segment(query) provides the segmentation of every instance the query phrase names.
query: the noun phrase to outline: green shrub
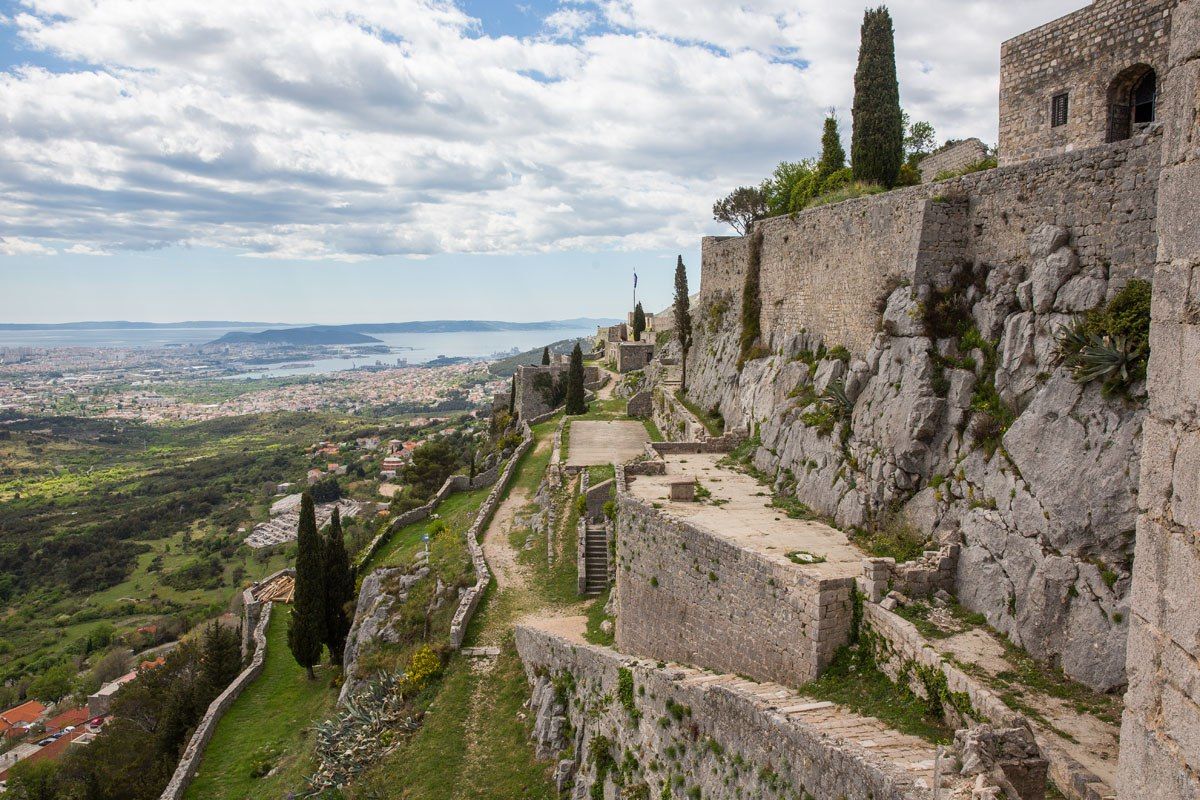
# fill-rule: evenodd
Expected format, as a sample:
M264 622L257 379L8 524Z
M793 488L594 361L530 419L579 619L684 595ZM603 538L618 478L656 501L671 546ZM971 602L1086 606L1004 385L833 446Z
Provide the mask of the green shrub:
M855 181L827 193L822 194L812 199L808 204L807 208L839 203L847 200L880 194L886 191L882 186L872 183L867 183Z

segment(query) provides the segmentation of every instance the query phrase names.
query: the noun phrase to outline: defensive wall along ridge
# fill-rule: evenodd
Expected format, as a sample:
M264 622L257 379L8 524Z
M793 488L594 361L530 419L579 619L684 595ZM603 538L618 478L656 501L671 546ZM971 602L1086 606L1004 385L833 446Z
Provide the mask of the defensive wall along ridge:
M693 406L719 412L728 430L750 440L752 465L770 485L750 492L720 467L703 442L664 445L617 474L616 651L585 644L559 624L536 620L518 630L518 643L535 691L536 735L547 754L563 747L578 798L598 782L609 798L623 749L645 760L689 752L645 722L687 706L694 742L716 741L700 758L674 762L706 796L772 795L774 783L745 783L748 771L722 775L706 753L765 754L767 770L817 798L952 795L961 788L938 774L883 786L852 744L826 736L827 751L807 751L777 727L783 713L743 714L742 699L787 693L821 671L842 643L865 634L883 671L921 696L936 697L956 736L956 768L975 762L981 741L999 742L999 784L967 792L1035 788L1047 775L1068 798L1200 799L1200 459L1200 106L1200 1L1098 2L1004 45L1000 168L759 222L756 236L705 239L687 396ZM1149 373L1118 393L1078 382L1057 355L1057 333L1077 315L1131 298L1135 280L1153 283ZM929 551L906 565L860 558L834 526L761 516L773 493L799 501L839 526L867 532L895 525L929 536ZM938 643L891 609L923 596L982 618L988 626L950 630ZM1030 656L1096 691L1060 695L1045 686L1011 697L1012 660ZM739 343L746 286L756 284L760 341L748 354ZM712 493L703 504L672 503L670 482L689 475ZM652 411L701 438L680 406L668 401ZM1139 116L1138 93L1156 81L1151 120ZM1119 739L1111 707L1127 687ZM811 764L832 776L823 785Z

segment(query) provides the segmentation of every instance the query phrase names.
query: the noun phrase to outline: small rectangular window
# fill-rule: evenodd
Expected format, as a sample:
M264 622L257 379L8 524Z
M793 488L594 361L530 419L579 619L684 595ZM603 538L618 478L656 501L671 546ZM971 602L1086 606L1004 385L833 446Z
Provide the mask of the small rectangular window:
M1059 127L1067 124L1069 116L1069 93L1063 93L1053 97L1052 101L1051 118L1052 127Z

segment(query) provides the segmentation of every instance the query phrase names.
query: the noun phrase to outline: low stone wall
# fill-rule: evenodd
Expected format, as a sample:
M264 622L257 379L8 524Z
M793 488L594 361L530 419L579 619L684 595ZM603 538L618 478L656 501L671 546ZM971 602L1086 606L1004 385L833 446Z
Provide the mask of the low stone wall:
M615 483L613 479L608 479L594 486L581 487L582 492L586 498L585 514L588 519L598 519L604 517L606 504L615 499Z
M957 171L976 164L986 158L988 154L987 146L978 138L970 138L951 146L933 153L921 160L919 166L922 182L927 183L935 180L940 173Z
M647 390L641 390L633 395L628 401L627 406L627 415L640 419L644 419L652 417L653 411L653 400L651 392Z
M911 598L927 598L939 591L953 593L958 559L962 547L952 544L935 551L928 551L918 559L898 564L891 558L866 558L863 562L864 571L861 589L871 603L878 603L892 590Z
M632 496L627 490L624 467L617 465L618 524L617 533L618 600L617 643L621 650L795 686L818 677L839 647L849 642L854 578L822 579L798 567L780 564L660 511Z
M540 758L562 757L555 775L561 788L574 784L570 797L693 797L835 800L871 798L875 800L933 800L926 783L868 749L799 719L789 717L765 699L735 686L715 685L693 670L657 665L601 647L579 643L535 627L517 626L514 638L533 690L534 736ZM625 785L623 790L610 788L619 773ZM621 753L641 755L636 761L622 760ZM592 788L599 778L607 784L598 789ZM674 783L677 775L686 783Z
M954 702L943 704L948 722L955 727L968 727L971 723L987 722L1000 727L1010 727L1017 724L1020 716L1006 705L1000 697L929 646L914 625L901 617L871 602L863 605L863 627L876 637L876 660L880 667L893 681L906 683L914 693L926 698L928 690L919 673L942 676ZM1035 739L1049 765L1050 778L1070 800L1103 800L1114 796L1113 790L1034 727Z
M253 631L254 653L250 663L209 706L188 743L171 779L161 795L159 800L181 800L198 769L205 749L223 715L247 686L262 672L266 654L266 629L270 620L272 604L268 602L262 609Z
M657 387L653 392L652 411L652 419L666 440L673 442L698 442L708 438L708 431L701 421L669 391Z
M726 453L731 451L744 440L744 436L733 434L725 434L720 437L712 437L702 441L676 442L652 442L651 447L660 455L698 454L703 453Z
M451 622L450 631L450 645L456 649L461 646L471 619L491 579L491 575L479 539L495 512L521 459L534 443L534 437L529 423L522 422L523 436L522 444L517 447L505 468L478 512L472 525L466 534L466 542L476 574L476 583L464 592Z

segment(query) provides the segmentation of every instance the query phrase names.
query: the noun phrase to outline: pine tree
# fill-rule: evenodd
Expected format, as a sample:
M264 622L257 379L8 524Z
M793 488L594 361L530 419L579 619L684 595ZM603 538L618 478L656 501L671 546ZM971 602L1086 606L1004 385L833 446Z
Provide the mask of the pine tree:
M320 659L324 638L325 620L324 549L317 528L313 500L307 491L302 496L297 538L297 553L294 597L288 631L289 648L298 664L305 668L310 679L314 679L313 667Z
M633 314L633 337L634 341L640 341L641 334L646 331L646 320L644 311L641 302L636 304Z
M543 349L541 364L547 366L551 364L549 351L548 346Z
M201 676L209 690L214 697L222 691L241 670L241 651L238 639L233 630L225 627L214 621L203 632L200 658Z
M904 131L895 60L894 31L890 14L885 6L866 10L862 27L858 66L855 76L855 94L853 108L853 129L851 155L854 179L858 181L879 184L887 188L895 186L903 159Z
M346 606L354 600L354 575L345 546L339 511L335 506L326 537L324 557L325 571L325 615L326 620L325 643L329 650L331 664L338 665L342 663L345 644L351 625Z
M576 415L586 413L587 409L585 398L583 361L581 347L576 343L571 353L569 369L567 376L566 399L566 415Z
M692 324L686 270L680 254L677 263L674 280L675 293L674 310L675 334L681 349L681 391L686 393L687 381L687 356L692 344Z
M822 151L817 170L818 191L820 185L829 177L845 167L846 154L841 142L838 121L832 113L825 118L822 140Z

